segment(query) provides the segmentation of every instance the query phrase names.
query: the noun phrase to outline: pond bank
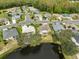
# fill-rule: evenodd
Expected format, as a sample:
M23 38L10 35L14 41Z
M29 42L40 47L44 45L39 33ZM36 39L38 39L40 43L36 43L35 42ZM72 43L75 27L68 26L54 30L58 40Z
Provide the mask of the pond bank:
M0 51L0 59L4 59L6 55L7 55L16 49L19 48L18 43L17 45L17 41L14 40L8 43L8 44L4 46L3 50Z

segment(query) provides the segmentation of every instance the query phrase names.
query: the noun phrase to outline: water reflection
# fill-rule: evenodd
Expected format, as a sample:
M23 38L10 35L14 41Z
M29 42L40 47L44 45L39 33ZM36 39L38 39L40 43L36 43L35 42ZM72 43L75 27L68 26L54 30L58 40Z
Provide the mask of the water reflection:
M58 54L60 59L65 59L62 53L61 46L56 44L51 44L54 45L52 48L53 51Z
M24 48L19 52L23 55L26 55L39 53L41 48L41 45L34 47L30 47L28 44L28 46Z

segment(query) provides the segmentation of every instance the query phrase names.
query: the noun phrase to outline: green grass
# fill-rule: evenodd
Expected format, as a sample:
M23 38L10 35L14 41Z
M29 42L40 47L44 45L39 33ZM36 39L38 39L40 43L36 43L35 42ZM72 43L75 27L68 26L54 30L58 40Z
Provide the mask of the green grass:
M74 20L78 20L79 18L79 16L77 15L76 15L71 18Z
M1 32L0 30L0 42L4 41L3 40L2 30Z
M63 52L63 54L65 58L66 59L73 59L73 57L71 56L65 55Z
M7 15L9 14L3 12L0 14L0 18L6 18L10 21L11 21L11 17Z
M1 13L0 16L0 18L4 18L7 17L7 14L5 13Z
M19 34L23 33L22 32L22 28L23 27L20 26L16 27L16 28Z
M11 7L23 5L26 3L26 0L0 0L0 9L10 8Z
M12 49L10 49L4 53L0 55L0 59L6 59L6 55L7 56L12 52L18 48L19 48L19 46L16 46L12 47Z
M74 13L79 13L79 3L70 3L69 0L26 0L29 1L30 4L39 9L42 11L45 11L53 13L62 13L60 14L65 13L69 13L67 14ZM64 4L64 2L65 2L65 3Z
M48 20L52 21L55 20L59 20L57 16L53 16Z
M20 19L17 19L16 22L18 23L25 20L25 14L21 15Z

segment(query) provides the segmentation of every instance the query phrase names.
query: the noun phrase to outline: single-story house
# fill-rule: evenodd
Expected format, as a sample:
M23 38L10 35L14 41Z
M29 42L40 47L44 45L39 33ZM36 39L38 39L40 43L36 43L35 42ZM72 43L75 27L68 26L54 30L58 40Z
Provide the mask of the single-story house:
M54 30L57 31L65 30L60 21L57 21L52 24Z
M19 20L21 15L16 15L12 16L12 23L15 24L16 24L16 20Z
M43 19L41 18L43 18L41 14L35 14L35 19L38 20L42 21Z
M22 6L23 11L26 11L26 6Z
M10 25L10 21L6 18L1 18L0 21L0 23L2 23L6 25Z
M12 29L3 31L3 39L5 40L7 40L12 39L10 40L16 39L19 34L18 33L16 29L14 28Z
M30 23L32 20L28 14L25 16L25 21L28 23Z
M38 33L43 34L48 34L48 33L50 30L50 28L48 24L47 23L43 23L41 27L40 28L40 32Z
M71 14L61 14L62 17L60 18L66 18L68 20L72 20Z
M28 7L28 8L30 11L36 13L34 14L39 14L41 12L39 10L33 7Z
M47 21L49 17L50 19L51 15L51 14L46 12L44 15L44 17L46 17Z
M24 25L22 27L22 33L29 33L30 32L35 33L35 29L34 26L30 26Z
M21 13L17 14L15 14L11 13L13 14L12 17L12 23L15 24L16 24L16 20L19 20L22 14Z

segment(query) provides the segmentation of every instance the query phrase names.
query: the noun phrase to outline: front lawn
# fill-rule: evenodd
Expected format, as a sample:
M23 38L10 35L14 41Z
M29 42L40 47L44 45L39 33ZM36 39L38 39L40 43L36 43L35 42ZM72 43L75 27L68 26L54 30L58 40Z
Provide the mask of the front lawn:
M42 36L42 38L41 42L44 43L52 43L53 41L51 34L46 34L48 35Z
M73 57L71 56L69 56L63 53L63 54L65 58L66 59L73 59Z

